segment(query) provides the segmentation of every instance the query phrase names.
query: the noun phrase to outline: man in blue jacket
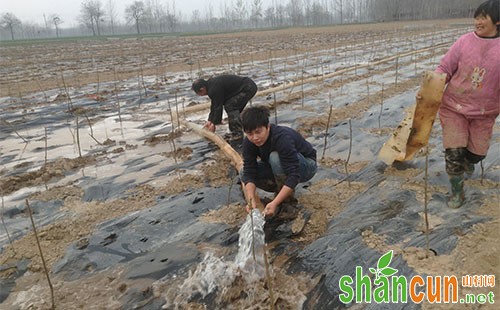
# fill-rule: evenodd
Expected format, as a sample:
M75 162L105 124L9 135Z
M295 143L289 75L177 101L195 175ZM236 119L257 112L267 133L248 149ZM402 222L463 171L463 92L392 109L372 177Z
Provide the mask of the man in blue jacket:
M240 114L250 99L253 98L257 91L257 86L251 78L234 75L221 75L207 79L209 80L199 79L195 80L192 85L192 89L197 95L202 96L208 95L211 100L210 112L207 121L203 127L213 132L216 130L216 125L221 124L222 120L222 115L223 107L226 112L228 117L228 126L231 133L230 140L241 140L243 135L240 118Z
M311 179L317 171L316 150L294 129L269 123L269 110L261 105L245 108L241 114L241 123L246 136L243 141L242 150L244 163L242 174L242 180L245 184L245 190L248 198L255 198L256 188L276 193L274 199L265 206L264 216L274 216L280 204L294 195L294 190L298 183L305 182ZM247 209L256 207L255 199L251 199L252 203Z

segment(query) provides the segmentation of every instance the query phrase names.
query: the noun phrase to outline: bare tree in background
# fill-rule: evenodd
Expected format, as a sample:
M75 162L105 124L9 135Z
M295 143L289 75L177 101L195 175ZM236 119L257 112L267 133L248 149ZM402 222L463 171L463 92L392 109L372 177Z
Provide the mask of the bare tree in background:
M220 12L223 29L232 29L234 20L235 20L234 16L234 13L231 7L224 1L225 2L220 5Z
M12 40L15 40L14 33L14 29L22 25L21 21L13 14L11 13L3 13L0 19L0 26L5 29L9 30L11 37Z
M243 25L245 19L247 14L247 9L246 11L245 5L243 0L236 0L234 8L235 13L236 17L237 26L240 27Z
M59 25L63 23L63 20L56 14L52 14L51 16L50 14L50 19L53 24L56 31L56 37L59 38Z
M472 17L473 12L483 0L320 0L217 0L220 5L220 14L214 14L213 5L216 0L206 0L194 7L189 21L182 19L182 13L176 9L176 0L125 0L130 2L132 10L127 13L129 21L134 20L136 27L120 26L117 22L123 13L115 11L116 0L79 0L81 3L79 21L81 22L78 28L68 29L62 33L59 19L55 21L49 16L44 16L45 26L28 21L22 22L10 13L0 12L0 39L6 40L22 38L26 39L48 37L52 35L52 28L56 26L55 32L58 37L72 35L89 34L97 36L105 32L114 34L118 32L122 33L198 31L223 31L247 28L302 26L313 26L365 22L388 22L402 20L412 20ZM101 2L107 3L104 12L101 6ZM106 30L103 31L104 17L106 21Z
M302 0L303 14L304 18L303 19L304 24L307 26L311 25L312 24L311 7L311 0Z
M274 27L278 26L277 25L277 22L275 12L274 13L275 8L273 6L269 6L264 12L264 20L267 26Z
M152 23L153 23L155 27L155 31L162 33L166 31L167 18L167 14L165 9L163 5L158 1L160 0L152 0L146 4L146 7L150 6L150 10L152 19L153 19ZM148 11L147 7L145 11Z
M125 16L127 21L129 22L134 21L136 28L137 34L140 34L140 23L142 18L144 14L144 3L141 1L135 1L134 3L128 6L125 10Z
M201 15L199 9L196 9L192 11L191 23L194 25L195 25L196 29L201 29Z
M291 21L292 26L296 26L303 25L303 8L301 4L301 0L290 0L287 6L287 12L289 17Z
M25 38L32 39L40 37L41 34L45 34L46 28L38 24L31 22L22 22L22 27L23 37Z
M94 36L100 36L101 32L101 28L100 25L102 20L103 22L104 12L100 0L88 0L81 3L80 16L80 21L86 26L91 29Z
M111 29L111 32L114 36L115 32L115 24L116 14L116 9L114 1L110 0L108 0L107 7L107 14L109 18L109 21Z
M312 21L312 25L316 26L320 25L324 25L329 23L329 13L327 7L323 7L318 1L314 1L311 7L310 12L310 17Z
M173 0L172 5L172 9L167 3L167 8L166 15L168 28L170 32L175 32L177 27L178 22L175 11L176 11L175 6L175 0Z
M101 23L105 14L101 3L100 0L94 0L93 2L92 0L93 8L93 14L97 30L99 37L101 34Z
M144 8L143 13L141 19L141 23L143 32L147 32L151 33L155 31L154 30L156 22L153 15L153 3L151 0L147 0L144 4Z
M205 22L207 26L207 28L209 27L213 27L214 25L213 26L214 15L212 3L210 1L206 3L205 16Z
M344 16L343 11L344 13L343 6L343 0L337 0L337 6L340 18L340 24L343 24L344 22Z
M261 0L253 0L251 10L251 15L250 17L255 28L258 28L259 22L262 17L262 5Z

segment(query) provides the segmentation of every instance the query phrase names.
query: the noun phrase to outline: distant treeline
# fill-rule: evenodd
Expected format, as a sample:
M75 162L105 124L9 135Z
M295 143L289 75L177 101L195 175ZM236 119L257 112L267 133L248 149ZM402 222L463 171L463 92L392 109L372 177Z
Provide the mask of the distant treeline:
M81 2L78 21L65 21L55 12L49 15L42 14L46 23L42 25L20 20L10 12L0 12L0 40L18 40L84 36L101 36L154 33L211 33L254 29L343 24L453 18L472 17L475 8L485 0L291 0L285 1L273 0L270 5L264 6L261 0L222 0L222 4L215 8L210 1L204 2L203 8L195 8L188 16L176 10L175 0L155 1L136 1L125 8L124 12L117 11L113 0L85 0ZM63 27L70 23L77 26Z

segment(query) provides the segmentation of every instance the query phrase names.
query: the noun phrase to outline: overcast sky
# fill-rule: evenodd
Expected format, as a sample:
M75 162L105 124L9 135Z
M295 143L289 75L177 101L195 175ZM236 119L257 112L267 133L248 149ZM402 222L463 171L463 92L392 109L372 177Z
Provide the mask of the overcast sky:
M12 13L23 22L32 22L44 25L44 12L47 17L52 14L58 14L60 18L64 21L63 27L69 27L77 23L77 18L80 13L81 3L85 0L0 0L0 13L4 13L8 12ZM220 14L221 3L231 4L236 0L175 0L176 11L181 11L184 19L190 18L194 9L198 8L203 16L203 12L206 10L208 2L212 3L215 16ZM112 0L115 6L115 10L119 19L123 22L124 11L127 6L134 2L134 0ZM171 7L174 0L157 0L161 5ZM262 6L264 8L268 7L272 0L261 0ZM245 0L247 11L250 7L253 0ZM101 0L104 9L106 10L109 0Z

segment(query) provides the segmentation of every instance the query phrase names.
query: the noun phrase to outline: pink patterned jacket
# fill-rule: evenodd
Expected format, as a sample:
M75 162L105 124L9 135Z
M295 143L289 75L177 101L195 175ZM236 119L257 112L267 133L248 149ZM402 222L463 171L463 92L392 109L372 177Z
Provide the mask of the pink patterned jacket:
M443 96L441 108L447 108L472 118L490 116L497 116L500 111L500 37L488 39L477 36L473 31L462 36L454 43L446 54L442 59L436 71L442 73L446 73L448 83Z

